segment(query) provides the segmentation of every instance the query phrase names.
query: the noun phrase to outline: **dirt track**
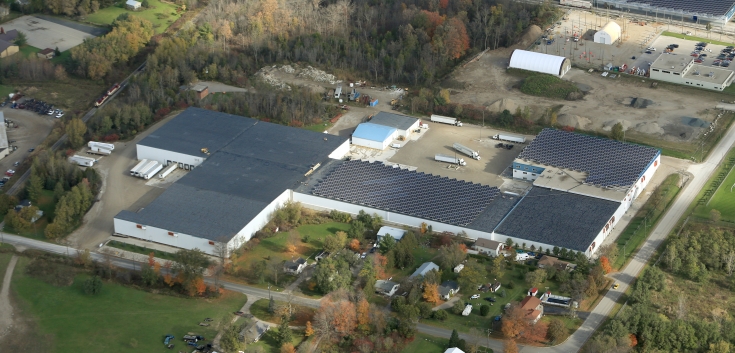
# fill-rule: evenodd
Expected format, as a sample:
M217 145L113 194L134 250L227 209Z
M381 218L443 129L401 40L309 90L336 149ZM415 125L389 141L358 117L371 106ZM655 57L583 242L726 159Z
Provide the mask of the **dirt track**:
M0 339L11 329L13 322L13 307L10 302L9 293L9 289L11 282L13 272L18 259L17 256L13 256L8 264L4 277L0 291Z

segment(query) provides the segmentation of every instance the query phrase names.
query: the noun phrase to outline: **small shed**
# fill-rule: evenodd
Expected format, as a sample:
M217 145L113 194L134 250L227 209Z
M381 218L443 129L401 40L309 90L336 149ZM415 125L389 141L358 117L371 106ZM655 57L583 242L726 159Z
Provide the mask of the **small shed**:
M136 11L140 9L142 5L142 3L138 1L132 0L127 0L125 5L129 10Z
M363 123L358 125L352 136L352 144L354 145L381 150L386 149L389 145L396 137L397 129L387 126L369 123Z
M535 287L530 289L529 290L527 294L529 296L533 296L535 297L538 293L538 288Z
M208 86L202 83L197 83L190 89L194 91L195 91L198 99L202 99L207 96L209 92L208 90Z
M37 56L40 58L46 59L50 59L54 58L55 54L55 53L54 49L49 48L45 48L37 53Z

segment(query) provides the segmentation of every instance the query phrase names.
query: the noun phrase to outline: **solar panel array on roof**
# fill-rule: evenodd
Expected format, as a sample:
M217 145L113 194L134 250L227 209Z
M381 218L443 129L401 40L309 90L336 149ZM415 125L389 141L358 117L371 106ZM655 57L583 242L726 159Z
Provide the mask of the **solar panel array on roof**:
M522 152L518 158L556 167L580 171L589 173L584 182L603 187L628 187L633 185L654 159L659 155L660 151L654 148L620 142L613 140L599 138L552 129L544 129Z
M691 13L708 14L718 16L724 16L735 4L735 2L731 0L699 0L695 1L687 0L635 0L627 2L634 6L637 4L647 4L653 7L657 7L670 10L679 11L683 10Z
M392 167L383 164L355 160L343 163L314 188L312 193L319 196L390 211L449 224L464 226L472 222L490 203L500 193L498 188Z

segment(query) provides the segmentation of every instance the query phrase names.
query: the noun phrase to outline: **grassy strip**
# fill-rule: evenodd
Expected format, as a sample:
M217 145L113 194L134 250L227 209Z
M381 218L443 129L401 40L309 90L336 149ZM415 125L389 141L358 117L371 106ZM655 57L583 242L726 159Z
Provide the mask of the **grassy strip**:
M268 299L260 299L251 304L250 311L253 316L261 320L274 323L280 324L281 320L276 314L272 314L268 311L269 301ZM292 326L305 326L307 321L310 321L314 314L316 309L308 307L292 304L294 314L292 319L288 324ZM276 308L287 305L286 302L276 300L275 303Z
M727 200L730 193L730 187L735 181L735 174L731 173L726 180L723 181L722 186L715 192L716 186L713 185L722 174L727 175L732 168L726 168L730 159L735 158L735 147L727 152L727 154L724 158L725 163L721 163L704 186L700 191L690 207L690 211L694 216L707 219L710 217L709 213L711 209L718 209L722 214L723 221L731 221L735 220L735 208L732 207L732 200Z
M87 15L86 22L101 25L109 25L122 14L127 13L150 21L153 25L156 34L162 33L182 15L176 11L177 6L173 4L161 2L160 0L149 0L150 7L146 9L142 8L138 11L131 11L126 8L124 2L101 9L95 13Z
M169 260L176 261L176 255L167 252L159 251L161 250L150 249L146 247L142 247L137 245L120 242L113 240L107 243L108 246L140 254L148 256L152 252L156 258L164 259Z
M696 36L692 36L668 31L665 31L661 34L664 36L673 37L682 39L695 41L699 41L711 44L727 46L735 45L734 43L719 41L711 39Z
M232 320L232 312L239 310L248 299L242 294L227 291L218 299L191 299L155 294L123 286L115 283L104 282L101 293L93 296L84 294L83 283L90 276L78 275L72 285L67 287L55 287L39 279L29 276L25 269L31 260L21 257L14 272L11 288L23 314L38 325L38 332L28 333L28 340L43 338L49 349L43 351L60 353L83 352L118 352L127 351L150 352L172 352L163 346L164 334L174 334L175 351L185 347L182 337L188 332L194 332L207 338L210 343L223 323ZM202 327L197 324L208 317L213 319L210 327Z
M680 176L679 174L671 174L666 178L662 184L658 187L661 193L661 196L656 205L653 195L644 204L617 239L617 246L622 251L613 264L614 268L621 268L643 243L680 190L678 183Z

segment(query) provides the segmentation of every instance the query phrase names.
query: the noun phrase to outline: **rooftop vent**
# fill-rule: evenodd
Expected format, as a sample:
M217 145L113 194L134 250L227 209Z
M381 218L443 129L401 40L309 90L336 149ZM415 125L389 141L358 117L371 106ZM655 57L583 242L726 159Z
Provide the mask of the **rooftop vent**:
M210 155L210 151L209 153L208 148L204 147L206 148L202 148L201 151L201 152L207 155Z

